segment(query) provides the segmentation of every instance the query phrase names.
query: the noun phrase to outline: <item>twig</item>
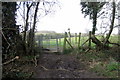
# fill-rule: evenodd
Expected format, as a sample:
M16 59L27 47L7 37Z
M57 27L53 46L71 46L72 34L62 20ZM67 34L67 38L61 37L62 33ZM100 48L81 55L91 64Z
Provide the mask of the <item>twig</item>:
M10 44L2 31L1 32L1 33L6 41L9 46Z
M111 44L115 45L120 46L120 44L116 43L107 42L110 44Z
M17 59L19 59L19 56L16 56L16 57L10 60L3 63L3 65L5 65Z
M48 70L61 70L65 71L69 71L71 70L63 69L48 69L45 67L41 65L40 65L43 69L47 71Z
M3 37L7 43L8 45L6 51L7 53L8 48L9 50L10 44L2 31L0 31Z
M84 52L86 53L91 49L88 49Z
M33 61L35 61L34 64L35 62L35 67L37 67L37 56L35 56Z
M88 41L89 41L90 38L86 40L81 46L82 46Z
M2 28L2 30L15 30L16 31L18 29L12 28Z
M29 77L27 78L31 78L32 77L34 73L32 72L31 72Z
M74 49L70 42L66 39L66 40L72 49Z
M45 70L50 70L45 67L41 65L40 66Z

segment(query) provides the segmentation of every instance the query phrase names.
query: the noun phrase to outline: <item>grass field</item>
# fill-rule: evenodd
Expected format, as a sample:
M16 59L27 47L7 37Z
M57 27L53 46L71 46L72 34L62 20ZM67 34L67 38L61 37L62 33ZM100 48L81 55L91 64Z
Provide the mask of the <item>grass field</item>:
M72 50L69 46L67 42L66 47L67 47L64 54L71 54L76 55L76 58L80 60L82 62L86 63L86 66L87 64L89 70L98 74L98 75L107 77L112 78L117 78L118 76L118 71L120 68L120 63L118 62L119 58L118 56L119 52L118 51L118 47L115 46L110 48L109 50L105 50L97 51L94 49L95 47L95 44L91 42L91 48L93 48L93 49L89 50L86 54L86 52L81 50L79 51L76 49ZM43 47L50 48L55 48L57 47L56 40L57 39L52 39L48 40L43 40ZM75 38L76 37L72 37L71 39L71 43L74 48L77 48L78 44L78 39L79 39L77 36L77 42ZM118 40L118 36L114 35L116 36L111 36L109 39L110 42L114 43L118 43L119 39ZM64 39L65 38L60 38L59 40L58 38L58 42L59 48L60 46L62 50L63 49ZM88 38L88 37L83 36L85 37L81 37L80 43L80 47ZM97 36L97 37L100 41L102 37L101 36ZM88 41L84 46L84 47L88 46ZM111 44L110 46L112 46Z
M56 48L58 44L58 46L58 47L62 48L64 43L64 38L58 38L60 39L51 39L47 40L48 39L44 40L43 41L43 47L48 48ZM76 41L75 37L71 37L71 45L76 48L78 47L78 38L79 40L78 36ZM118 43L118 37L116 34L115 36L111 36L109 40L110 40L110 42L114 43ZM80 42L80 47L88 38L88 36L84 37L81 37ZM95 45L92 41L91 44L91 48L95 48ZM66 48L70 48L71 47L67 44L69 43L66 43ZM97 36L97 37L100 41L102 37L101 36ZM85 42L87 43L83 46L87 47L88 46L88 42ZM58 42L57 44L57 40L58 40ZM37 43L39 42L37 41L36 41ZM112 46L111 44L110 46ZM68 39L68 38L67 37L67 39Z

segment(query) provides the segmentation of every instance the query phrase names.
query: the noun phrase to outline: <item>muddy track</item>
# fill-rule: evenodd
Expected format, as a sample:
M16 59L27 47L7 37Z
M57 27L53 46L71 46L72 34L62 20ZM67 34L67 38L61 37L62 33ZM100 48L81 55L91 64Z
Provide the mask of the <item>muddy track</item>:
M69 55L65 55L49 54L43 54L39 60L38 58L38 66L35 68L33 78L100 78L102 77L98 76L94 73L88 71L86 65L85 67L84 63L80 62L78 59L77 60L75 56Z

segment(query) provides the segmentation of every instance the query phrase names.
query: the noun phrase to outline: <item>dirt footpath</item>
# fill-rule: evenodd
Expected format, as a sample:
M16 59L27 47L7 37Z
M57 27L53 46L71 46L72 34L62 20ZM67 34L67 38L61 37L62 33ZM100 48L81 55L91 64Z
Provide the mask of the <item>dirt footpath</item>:
M85 63L80 62L79 60L74 57L76 56L69 55L65 55L49 54L43 54L39 60L38 61L38 66L35 68L33 78L101 78L94 73L90 73L92 72L87 71L87 69L84 64Z

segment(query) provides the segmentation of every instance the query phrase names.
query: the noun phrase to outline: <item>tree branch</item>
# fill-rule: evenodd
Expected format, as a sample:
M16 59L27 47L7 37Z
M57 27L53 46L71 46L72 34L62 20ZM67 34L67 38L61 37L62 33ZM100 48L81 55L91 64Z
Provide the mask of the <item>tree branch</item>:
M120 46L120 44L118 43L113 43L108 41L109 44L111 44L115 45Z
M120 26L120 24L115 26L113 27L115 28Z
M19 56L16 56L16 57L10 60L3 63L3 65L5 65L17 59L19 59Z
M107 35L105 40L104 45L107 43L110 36L113 30L114 23L115 17L115 2L113 0L113 7L112 14L112 18L110 28L108 35Z

